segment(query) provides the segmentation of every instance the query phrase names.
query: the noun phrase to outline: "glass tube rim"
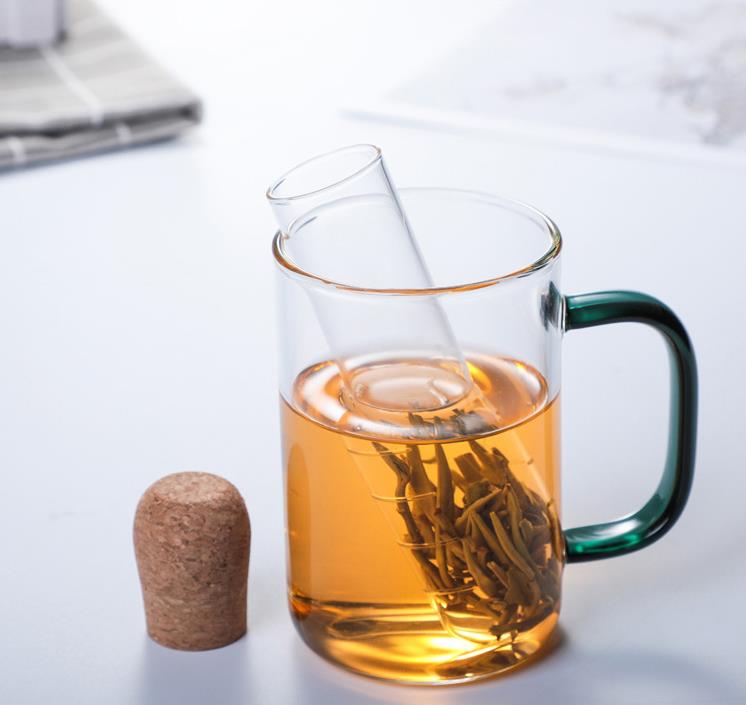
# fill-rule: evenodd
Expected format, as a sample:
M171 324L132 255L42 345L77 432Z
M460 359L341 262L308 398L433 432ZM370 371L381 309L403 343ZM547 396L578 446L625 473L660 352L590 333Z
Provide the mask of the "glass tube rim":
M335 149L313 157L298 164L283 174L270 185L266 192L266 196L272 205L292 202L313 196L338 187L343 184L356 178L376 165L382 160L382 150L373 144L359 143ZM279 195L278 191L288 178L310 165L340 154L356 150L367 150L371 156L358 168L333 182L317 188L290 195Z

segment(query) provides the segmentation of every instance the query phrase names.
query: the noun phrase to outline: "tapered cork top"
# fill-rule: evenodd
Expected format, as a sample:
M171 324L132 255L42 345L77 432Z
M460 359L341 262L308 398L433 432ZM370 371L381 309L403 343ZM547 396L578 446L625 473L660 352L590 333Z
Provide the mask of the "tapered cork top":
M216 648L233 642L246 632L246 610L250 531L249 517L244 502L237 489L227 480L208 473L184 472L163 477L147 489L138 504L134 525L134 542L145 607L148 633L157 643L177 649L198 650Z

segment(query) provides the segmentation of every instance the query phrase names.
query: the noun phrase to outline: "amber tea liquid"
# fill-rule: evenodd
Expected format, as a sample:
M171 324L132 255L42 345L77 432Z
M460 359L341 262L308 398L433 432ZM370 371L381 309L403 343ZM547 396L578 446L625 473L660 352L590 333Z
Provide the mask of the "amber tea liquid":
M303 372L295 382L292 400L282 402L283 445L287 498L290 607L301 637L320 655L361 674L413 683L460 682L486 676L518 665L545 644L558 619L563 550L558 520L559 401L548 397L546 382L535 369L514 360L472 354L468 363L475 388L455 404L412 411L405 378L427 366L413 361L378 365L365 373L374 383L356 390L356 399L348 399L334 363L322 363ZM401 406L377 402L376 389L388 398L401 392Z

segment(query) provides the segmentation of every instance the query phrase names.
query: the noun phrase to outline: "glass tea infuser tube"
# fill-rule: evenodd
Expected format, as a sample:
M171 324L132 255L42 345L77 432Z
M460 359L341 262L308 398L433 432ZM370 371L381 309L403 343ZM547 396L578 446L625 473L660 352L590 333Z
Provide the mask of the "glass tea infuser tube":
M273 241L278 277L283 455L287 497L289 594L292 616L303 639L321 655L357 673L408 683L453 683L486 677L527 662L547 642L558 620L563 564L615 555L647 545L667 531L683 509L692 476L697 377L691 347L678 319L657 300L625 291L563 298L559 292L560 235L552 221L530 207L483 194L443 189L405 189L400 193L362 190L296 208ZM640 512L615 522L564 531L560 529L559 434L559 382L560 344L564 330L632 319L655 326L670 344L674 372L672 430L668 462L658 491ZM376 252L364 249L384 224L399 222L418 243L400 255L428 264L408 273L391 262L400 279L387 289L386 274L362 265L375 261ZM453 374L461 363L468 369L468 386L431 390L425 381L435 368ZM394 194L397 218L378 218L381 195ZM427 323L414 339L396 328L401 319L413 325L420 315ZM369 235L356 244L342 235L356 232Z
M433 283L378 147L371 145L354 145L308 160L284 175L266 193L282 233L282 245L295 262L329 280L363 284L370 288L391 289L399 287L429 288ZM396 316L392 316L390 302L380 299L328 297L322 287L307 290L315 313L343 379L345 393L352 395L349 402L398 411L405 396L408 409L439 409L466 397L473 386L468 368L438 300L430 297L403 299Z

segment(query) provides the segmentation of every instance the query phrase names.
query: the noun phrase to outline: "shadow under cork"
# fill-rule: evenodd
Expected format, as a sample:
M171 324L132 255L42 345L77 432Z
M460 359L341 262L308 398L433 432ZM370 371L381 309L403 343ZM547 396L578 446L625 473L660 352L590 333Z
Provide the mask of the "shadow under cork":
M183 705L187 703L250 703L251 691L247 673L248 651L248 641L246 636L224 647L205 651L180 651L161 646L145 636L142 652L142 678L139 696L137 701L138 705Z

